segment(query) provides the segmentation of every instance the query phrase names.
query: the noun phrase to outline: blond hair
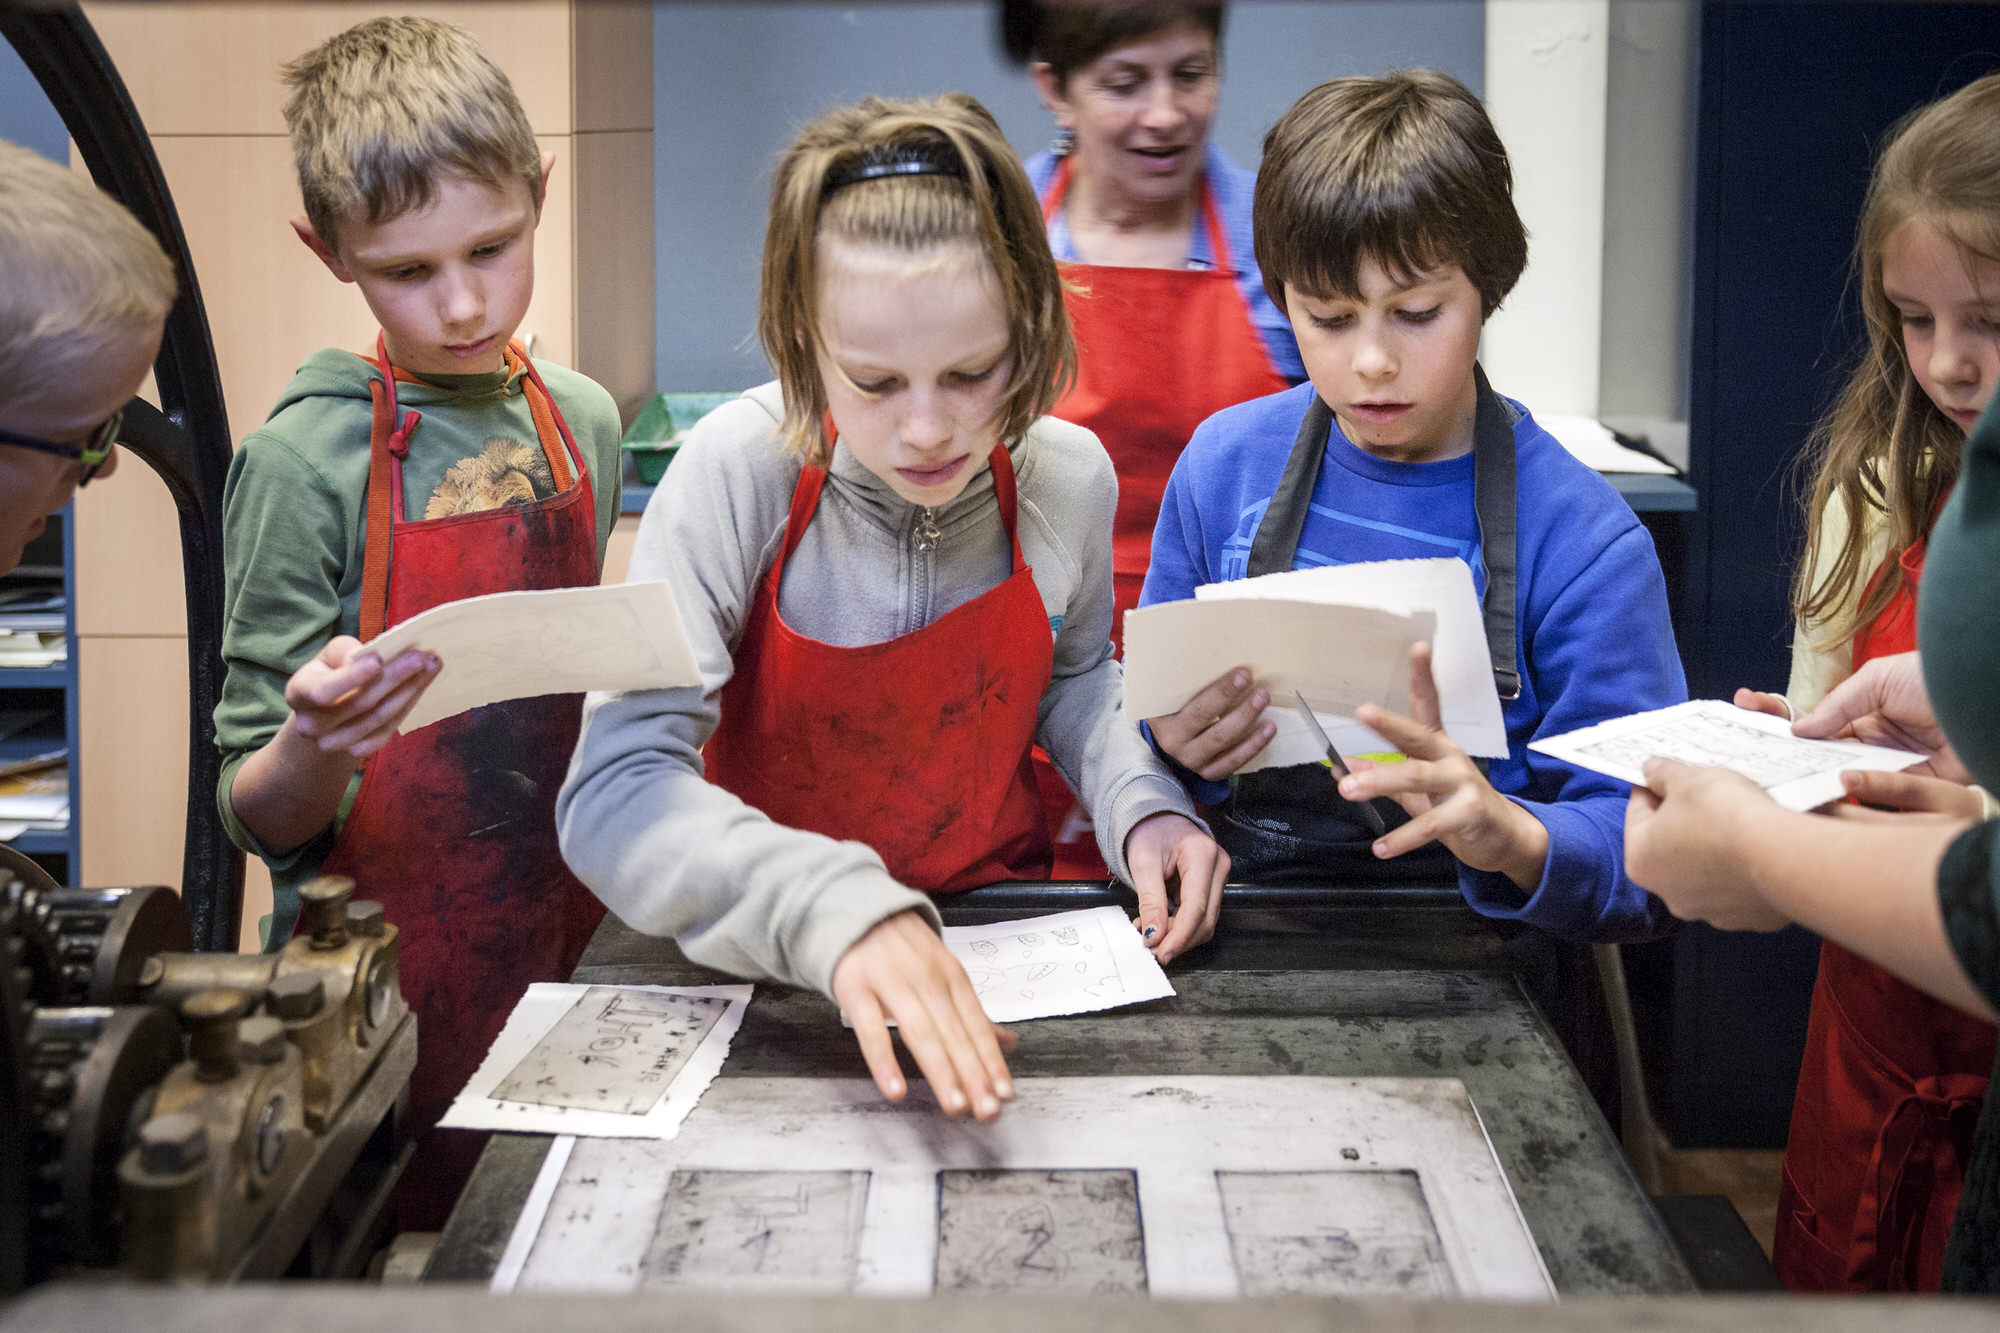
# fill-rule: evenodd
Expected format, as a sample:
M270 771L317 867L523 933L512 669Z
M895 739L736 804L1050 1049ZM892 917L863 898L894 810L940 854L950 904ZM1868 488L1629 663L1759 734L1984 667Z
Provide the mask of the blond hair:
M1880 579L1866 564L1870 536L1885 524L1892 557L1926 536L1938 505L1959 476L1963 434L1926 395L1907 359L1899 312L1886 295L1883 273L1885 244L1898 229L1911 222L1925 222L1953 240L1966 254L2000 261L2000 74L1992 73L1898 121L1876 164L1858 226L1854 265L1867 332L1867 349L1832 409L1821 422L1802 462L1813 470L1805 550L1793 585L1793 612L1799 624L1846 641L1877 617L1905 583L1899 561L1890 558ZM1837 533L1827 521L1829 503L1837 498L1847 520Z
M1287 284L1317 298L1356 298L1362 262L1372 261L1401 280L1456 264L1480 293L1484 316L1495 311L1526 268L1528 236L1512 200L1511 166L1505 148L1479 99L1456 78L1421 68L1381 77L1349 76L1322 84L1303 95L1266 134L1253 200L1253 246L1268 293L1282 312Z
M286 65L282 77L291 91L284 108L307 217L318 237L332 246L342 217L378 223L433 202L439 173L455 173L500 189L508 178L523 180L538 207L542 198L541 156L533 132L508 78L469 33L454 24L417 17L382 17L356 25Z
M773 186L760 285L758 333L782 387L786 414L779 432L785 445L824 465L832 448L824 427L827 399L819 368L821 242L884 246L921 259L941 247L968 245L983 254L996 278L1009 328L1012 375L995 417L1001 439L1014 440L1051 407L1074 379L1076 358L1058 269L1049 249L1039 207L1021 163L989 112L970 95L949 94L932 100L873 99L820 116L805 126L779 163ZM956 174L898 174L840 184L858 163L917 154Z
M175 269L156 239L125 209L80 174L24 148L0 140L0 411L37 401L44 386L60 386L89 375L91 362L110 344L127 337L156 335L174 302L177 286Z

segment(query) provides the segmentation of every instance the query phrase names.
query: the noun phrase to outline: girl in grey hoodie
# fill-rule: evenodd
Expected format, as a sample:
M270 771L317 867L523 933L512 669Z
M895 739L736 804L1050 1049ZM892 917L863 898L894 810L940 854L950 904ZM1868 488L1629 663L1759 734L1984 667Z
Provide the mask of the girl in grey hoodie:
M1058 275L1026 175L989 114L968 96L914 102L869 101L811 122L778 166L763 264L759 334L779 378L711 414L694 429L642 519L629 577L670 581L704 674L700 687L589 696L581 740L556 810L565 856L580 878L633 928L675 937L690 958L728 971L816 987L842 1004L885 1097L907 1092L886 1028L893 1019L946 1114L992 1119L1012 1092L1002 1051L1012 1038L986 1019L963 971L940 942L931 893L1048 873L1049 844L1028 760L1038 742L1091 813L1107 864L1139 892L1138 929L1162 962L1212 934L1228 862L1121 707L1121 669L1110 653L1113 466L1090 432L1045 416L1075 364Z

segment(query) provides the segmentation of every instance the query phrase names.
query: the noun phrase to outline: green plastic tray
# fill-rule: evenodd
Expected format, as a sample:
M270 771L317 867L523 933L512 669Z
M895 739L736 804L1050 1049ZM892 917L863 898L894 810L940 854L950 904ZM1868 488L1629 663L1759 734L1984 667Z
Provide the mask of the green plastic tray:
M736 392L713 393L680 392L656 394L624 434L620 447L631 456L641 483L652 485L659 484L685 434L699 419L715 408L740 396Z

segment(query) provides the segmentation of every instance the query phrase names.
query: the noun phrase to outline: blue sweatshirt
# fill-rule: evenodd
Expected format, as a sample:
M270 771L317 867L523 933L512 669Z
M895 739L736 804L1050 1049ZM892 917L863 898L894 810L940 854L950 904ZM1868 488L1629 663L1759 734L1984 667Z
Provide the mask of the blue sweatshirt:
M1531 740L1686 699L1686 686L1669 619L1665 585L1650 536L1618 493L1537 425L1524 409L1517 424L1517 661L1522 693L1503 707L1511 753L1490 766L1491 785L1542 821L1550 838L1543 879L1527 894L1504 875L1460 867L1461 888L1470 905L1485 916L1519 920L1564 937L1622 941L1652 934L1669 920L1663 905L1625 875L1621 850L1628 785L1527 749ZM1185 599L1201 584L1242 578L1255 532L1274 493L1314 389L1307 385L1225 409L1199 426L1172 474L1161 509L1141 605ZM1347 442L1335 422L1293 567L1453 555L1467 561L1482 595L1485 579L1473 499L1473 455L1420 465L1385 461ZM1200 804L1222 801L1228 786L1194 779L1191 792Z

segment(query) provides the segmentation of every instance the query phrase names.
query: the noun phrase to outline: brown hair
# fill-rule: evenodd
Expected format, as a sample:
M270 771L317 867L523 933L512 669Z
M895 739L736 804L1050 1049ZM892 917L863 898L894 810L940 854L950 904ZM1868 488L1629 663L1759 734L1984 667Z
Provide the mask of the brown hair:
M86 176L21 147L0 140L0 272L6 275L0 286L0 409L16 409L41 401L45 394L91 378L93 361L122 339L157 335L176 298L176 270L152 233Z
M1205 33L1220 46L1226 6L1219 4L1156 3L1116 5L1046 4L1033 0L1009 0L1003 7L1003 38L1017 59L1033 58L1047 63L1059 84L1066 83L1070 75L1112 50L1185 24Z
M984 255L998 283L1010 331L1011 379L997 412L1000 438L1013 441L1053 405L1074 378L1076 357L1056 264L1050 252L1037 201L1021 164L989 112L971 96L956 93L929 100L866 99L860 105L828 112L806 125L780 162L775 175L761 274L757 332L781 384L786 408L780 435L786 447L804 451L809 461L824 464L831 450L823 425L827 400L820 373L819 273L822 241L838 241L891 248L919 257L942 246L969 245ZM898 174L840 184L862 159L885 160L912 153L943 164L960 174Z
M467 31L451 23L416 17L382 17L357 24L283 67L283 78L291 91L284 108L307 217L320 239L333 246L341 217L361 217L374 224L432 202L439 173L457 173L497 188L510 177L525 181L538 208L543 196L542 158L531 127L508 78Z
M1933 403L1915 378L1904 347L1900 314L1884 292L1883 251L1891 235L1912 220L1933 225L1969 254L2000 261L2000 74L1990 74L1898 121L1876 164L1858 226L1854 266L1867 333L1866 351L1831 410L1822 421L1802 462L1813 469L1805 549L1793 586L1793 615L1802 626L1821 626L1847 640L1881 613L1903 584L1903 570L1893 558L1873 588L1874 569L1863 568L1872 513L1887 519L1890 553L1901 552L1927 534L1935 509L1960 474L1963 433ZM1845 510L1846 532L1829 552L1826 511L1836 496ZM1827 554L1832 558L1816 586L1812 570Z
M1359 266L1370 259L1403 279L1456 263L1480 292L1484 315L1493 314L1527 264L1527 233L1511 199L1511 169L1505 148L1478 98L1452 76L1424 68L1381 77L1346 77L1322 84L1302 96L1266 134L1252 213L1255 250L1267 291L1282 311L1286 283L1317 297L1357 296Z

